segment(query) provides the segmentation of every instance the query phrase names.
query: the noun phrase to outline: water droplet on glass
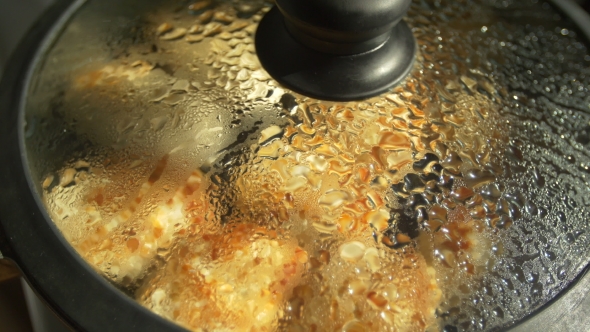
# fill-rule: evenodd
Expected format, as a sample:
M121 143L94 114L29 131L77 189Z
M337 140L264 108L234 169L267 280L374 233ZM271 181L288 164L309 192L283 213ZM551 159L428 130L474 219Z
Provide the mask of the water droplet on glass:
M464 176L464 180L470 187L476 188L489 183L493 182L496 178L491 172L476 169L465 172Z

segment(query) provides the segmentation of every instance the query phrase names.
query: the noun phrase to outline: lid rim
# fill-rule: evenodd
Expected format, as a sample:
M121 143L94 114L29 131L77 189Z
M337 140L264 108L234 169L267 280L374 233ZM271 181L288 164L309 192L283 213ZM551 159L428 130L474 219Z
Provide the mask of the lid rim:
M550 306L556 304L556 302L561 300L561 298L565 296L571 292L572 288L579 284L580 280L587 280L589 275L585 273L587 273L590 268L590 264L584 268L582 272L580 272L576 278L571 282L559 293L553 299L542 306L538 309L532 312L521 320L517 321L515 328L519 327L522 324L529 321L534 320L537 315L542 313ZM590 36L590 25L585 29L581 27L577 21L575 21L579 28L584 31L587 36ZM22 169L25 176L29 174L25 170L26 165L26 161L23 157L23 164L18 166ZM11 156L16 156L15 151L11 151L9 155L9 153L4 154L4 153L0 154L4 157ZM43 209L39 209L38 204L34 213L43 214ZM554 1L552 2L562 9L562 6L557 5L560 1ZM571 0L561 0L565 2L571 3ZM0 226L4 226L2 220L0 220ZM25 90L18 92L25 95ZM1 217L5 216L3 211ZM4 133L0 137L4 138ZM33 189L27 188L25 191ZM30 200L30 196L25 199ZM37 215L37 220L41 219ZM2 113L8 113L8 108L7 111ZM573 20L572 16L568 16ZM17 87L14 91L18 91ZM43 220L44 222L48 222L47 220ZM33 196L35 194L29 193ZM4 105L1 102L0 105ZM13 133L9 134L13 136ZM27 196L27 193L23 194ZM11 142L7 140L6 142ZM4 139L1 140L4 142ZM11 121L8 123L12 123ZM45 39L45 37L42 38ZM4 159L7 160L9 159ZM85 264L87 263L82 263ZM19 173L20 176L20 172Z

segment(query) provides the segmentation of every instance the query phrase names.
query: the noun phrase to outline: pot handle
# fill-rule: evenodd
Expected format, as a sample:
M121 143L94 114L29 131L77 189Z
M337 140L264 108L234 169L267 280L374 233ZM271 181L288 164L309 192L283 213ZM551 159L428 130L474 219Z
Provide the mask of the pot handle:
M0 283L7 280L11 279L20 275L20 272L14 262L4 255L8 252L8 246L6 242L2 228L0 226Z
M0 283L7 280L20 276L20 272L14 263L11 261L2 257L1 252L0 255Z

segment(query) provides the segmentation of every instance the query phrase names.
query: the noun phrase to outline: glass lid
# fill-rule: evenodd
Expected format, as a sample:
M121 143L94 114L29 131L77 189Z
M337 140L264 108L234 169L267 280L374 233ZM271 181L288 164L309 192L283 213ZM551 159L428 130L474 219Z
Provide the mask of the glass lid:
M34 68L26 101L25 140L30 171L50 217L78 253L105 278L153 312L194 331L455 331L504 329L527 317L561 293L590 262L590 93L590 55L584 37L571 21L547 1L443 0L414 0L405 18L418 46L412 69L401 83L376 97L350 102L322 101L294 92L274 80L259 63L254 42L258 24L274 3L257 0L150 1L128 0L85 2L49 44Z

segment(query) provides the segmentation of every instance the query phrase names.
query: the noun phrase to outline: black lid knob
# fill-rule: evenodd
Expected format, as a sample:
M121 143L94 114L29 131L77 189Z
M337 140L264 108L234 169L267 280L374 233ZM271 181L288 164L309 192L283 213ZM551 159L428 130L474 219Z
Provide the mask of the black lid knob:
M312 97L331 100L353 100L367 98L385 91L403 79L409 73L415 57L416 44L410 29L401 19L409 8L411 0L276 0L277 5L261 20L256 36L256 48L261 63L271 76L284 85L293 90Z
M408 10L411 1L404 0L276 0L277 5L284 17L287 29L295 39L307 46L322 52L345 55L358 54L372 50L380 46L389 39L391 31L399 22Z

